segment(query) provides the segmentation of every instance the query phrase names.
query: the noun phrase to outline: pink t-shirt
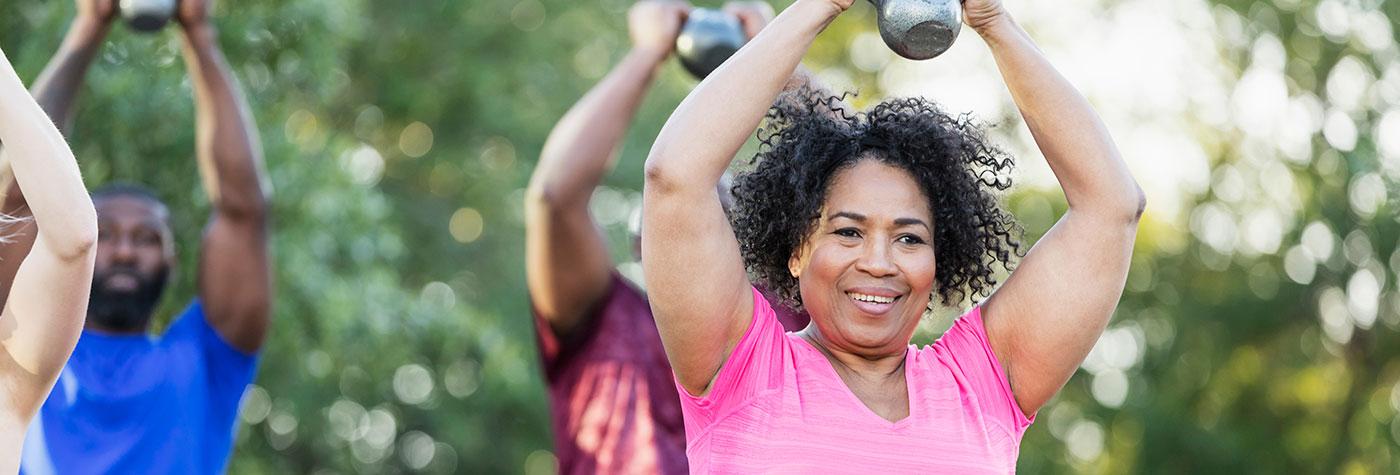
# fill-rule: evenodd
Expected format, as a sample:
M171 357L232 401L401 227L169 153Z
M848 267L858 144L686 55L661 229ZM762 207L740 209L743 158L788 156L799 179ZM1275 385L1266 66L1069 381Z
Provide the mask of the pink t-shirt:
M645 295L618 274L612 274L609 292L590 312L582 327L566 336L556 335L544 319L535 316L539 347L548 386L556 453L561 474L682 474L687 472L685 453L685 435L679 400L671 371ZM777 319L794 330L801 329L808 321L805 314L779 310Z
M909 346L905 368L910 404L908 417L892 424L867 408L845 385L823 354L797 335L784 333L766 299L754 290L754 321L718 374L706 397L695 397L680 389L691 473L1014 473L1022 436L1033 420L1022 413L1013 397L1005 374L988 344L979 306L961 317L935 344L922 348Z

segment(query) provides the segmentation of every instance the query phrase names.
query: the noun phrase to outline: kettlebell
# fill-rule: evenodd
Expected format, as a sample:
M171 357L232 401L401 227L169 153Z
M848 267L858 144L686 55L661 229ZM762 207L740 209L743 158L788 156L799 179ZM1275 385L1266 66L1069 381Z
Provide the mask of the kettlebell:
M161 30L174 16L177 6L177 0L119 0L118 7L122 17L131 28L140 32L155 32Z
M961 0L870 0L878 11L878 28L882 38L893 51L906 58L916 60L932 59L950 49L962 28Z
M737 51L748 39L738 18L730 14L715 9L695 8L690 13L676 41L677 55L685 69L701 80L712 72Z

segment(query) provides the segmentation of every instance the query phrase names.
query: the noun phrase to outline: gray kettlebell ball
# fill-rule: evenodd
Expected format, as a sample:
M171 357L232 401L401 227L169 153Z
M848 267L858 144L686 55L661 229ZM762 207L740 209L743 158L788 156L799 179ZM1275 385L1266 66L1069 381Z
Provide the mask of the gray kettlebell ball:
M702 79L719 67L725 61L742 47L747 37L738 18L730 14L715 9L698 8L691 10L676 42L677 55L685 69L697 78Z
M891 49L902 57L915 60L925 60L939 56L953 45L962 27L961 0L871 0L878 12L878 27L882 38Z

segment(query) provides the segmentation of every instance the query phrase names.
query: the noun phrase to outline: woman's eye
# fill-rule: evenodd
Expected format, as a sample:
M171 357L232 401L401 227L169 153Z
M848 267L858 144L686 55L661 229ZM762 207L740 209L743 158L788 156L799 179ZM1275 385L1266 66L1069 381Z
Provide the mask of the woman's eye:
M836 230L833 234L844 237L860 237L859 231L853 228L842 228Z
M915 245L924 244L925 240L920 237L913 235L906 235L908 234L899 237L897 241L901 243Z

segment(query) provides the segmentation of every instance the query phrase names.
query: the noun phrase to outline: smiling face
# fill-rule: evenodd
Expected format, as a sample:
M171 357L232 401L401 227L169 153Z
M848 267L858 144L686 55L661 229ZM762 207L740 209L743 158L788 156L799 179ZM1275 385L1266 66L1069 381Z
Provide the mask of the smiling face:
M863 158L852 166L836 173L827 192L820 217L813 230L789 262L789 269L798 277L802 301L825 343L849 352L864 355L902 354L929 302L935 283L935 254L933 244L933 224L929 200L910 174L901 169L870 158Z

